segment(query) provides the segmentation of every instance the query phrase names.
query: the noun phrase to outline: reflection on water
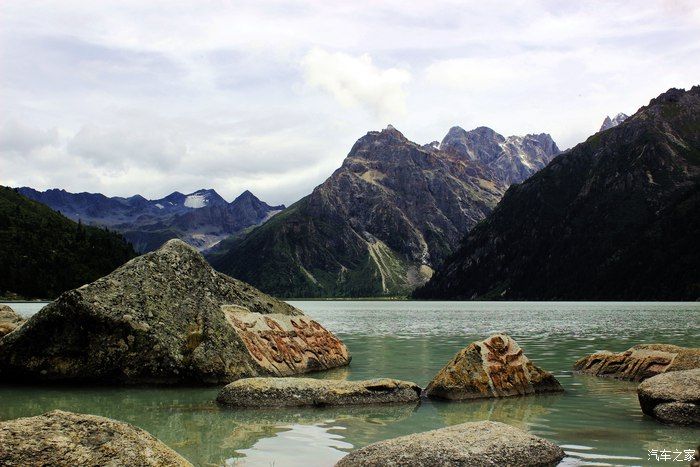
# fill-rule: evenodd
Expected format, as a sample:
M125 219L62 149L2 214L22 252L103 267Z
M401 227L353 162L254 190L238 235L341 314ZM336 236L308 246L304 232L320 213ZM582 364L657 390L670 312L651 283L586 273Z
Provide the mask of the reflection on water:
M619 351L642 342L665 342L694 346L700 330L700 304L638 303L521 303L363 302L293 302L340 336L348 346L354 358L349 367L312 375L312 377L355 380L376 377L390 377L411 380L423 386L467 343L500 331L509 332L534 362L556 374L567 393L495 400L483 400L451 403L424 401L420 406L406 405L314 409L236 410L222 409L212 402L219 388L93 388L0 386L0 420L33 415L57 408L106 416L129 422L148 430L197 465L331 465L348 451L375 441L459 423L489 419L521 427L562 445L568 456L562 464L647 465L648 449L685 450L697 445L698 429L666 427L643 416L637 403L636 384L571 374L571 366L577 358L600 349ZM30 314L41 306L35 303L19 307L11 305L23 314Z

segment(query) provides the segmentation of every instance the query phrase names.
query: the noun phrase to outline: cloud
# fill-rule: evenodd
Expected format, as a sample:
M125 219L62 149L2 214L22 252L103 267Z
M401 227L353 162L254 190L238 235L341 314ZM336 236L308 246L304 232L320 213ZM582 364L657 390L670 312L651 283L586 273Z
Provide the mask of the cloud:
M68 141L67 148L68 152L98 166L116 170L125 171L129 166L138 165L151 168L156 168L169 173L187 154L187 147L173 135L162 129L126 128L106 128L93 125L86 125L73 138Z
M26 153L41 147L57 144L58 140L58 132L56 128L49 129L45 130L30 126L14 120L9 120L0 126L0 151L11 153Z
M506 135L548 131L562 148L572 146L598 129L605 114L631 113L667 88L699 84L700 5L697 1L639 0L634 2L585 0L564 3L550 0L511 0L507 2L403 2L399 0L333 2L271 0L262 5L258 1L161 3L124 0L46 2L25 0L0 2L0 184L66 188L72 191L99 191L108 195L160 197L175 190L184 192L212 186L229 200L248 188L268 202L290 204L333 173L357 138L390 122L411 139L423 143L441 138L453 124L471 128L485 124Z
M315 47L305 55L301 63L307 84L321 89L329 93L341 104L348 107L362 106L382 120L390 120L393 116L406 114L406 94L405 85L411 81L411 73L405 69L395 68L381 69L373 64L371 57L367 54L354 56L340 52L329 52Z

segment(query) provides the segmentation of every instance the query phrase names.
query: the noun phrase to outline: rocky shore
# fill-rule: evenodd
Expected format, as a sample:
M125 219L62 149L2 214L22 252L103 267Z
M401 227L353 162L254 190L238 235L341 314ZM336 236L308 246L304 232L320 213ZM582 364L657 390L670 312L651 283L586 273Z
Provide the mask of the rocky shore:
M0 338L8 334L16 329L22 325L26 320L19 315L10 307L4 304L0 304Z
M425 392L428 397L440 399L457 400L497 397L519 396L538 393L564 392L561 385L552 374L536 366L528 359L515 341L507 335L497 334L483 341L474 342L457 354L435 377L429 384Z
M421 388L411 382L389 379L376 379L361 381L323 380L307 378L245 378L231 383L223 388L217 396L217 402L228 407L260 407L323 406L380 404L393 403L416 403L420 401Z
M17 419L0 423L0 465L17 467L28 466L50 466L63 467L86 466L115 466L192 467L191 463L147 432L129 424L102 417L55 410L39 416Z
M564 451L553 443L506 424L489 421L462 424L440 429L404 436L368 445L350 453L337 463L335 467L363 467L398 466L413 467L454 466L556 466L564 456Z
M664 423L678 425L695 425L700 426L700 368L691 370L678 371L657 375L646 380L639 385L637 391L640 405L644 413Z
M63 294L32 317L18 329L0 339L0 379L7 381L87 381L102 384L220 384L251 376L287 376L348 365L350 357L345 345L330 332L292 306L265 294L247 284L215 271L195 249L179 240L171 240L158 250L136 258L99 280Z
M605 351L586 356L575 362L573 370L579 373L632 381L640 381L665 372L680 371L696 368L700 368L700 348L686 348L668 344L641 344L619 353Z

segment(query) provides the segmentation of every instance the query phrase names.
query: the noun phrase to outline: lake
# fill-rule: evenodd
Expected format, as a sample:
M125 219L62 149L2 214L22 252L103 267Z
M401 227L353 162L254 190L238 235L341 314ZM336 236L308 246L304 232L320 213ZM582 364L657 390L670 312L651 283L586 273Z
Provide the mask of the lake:
M576 359L599 350L622 351L638 343L658 342L697 347L700 342L700 303L484 302L336 301L292 301L297 306L339 336L349 348L353 358L350 367L311 375L317 378L362 379L384 377L412 380L423 387L462 347L500 331L511 335L535 364L553 372L567 391L562 394L463 402L424 402L419 406L350 407L318 409L226 410L213 403L218 388L172 388L0 386L0 420L36 415L54 409L94 414L125 421L147 430L199 466L220 465L329 466L351 450L379 440L470 421L491 420L504 422L527 430L561 445L568 455L561 465L649 465L648 449L679 451L694 449L700 439L699 429L664 426L643 415L638 405L635 383L572 374L571 368ZM43 303L9 304L26 317L36 312Z

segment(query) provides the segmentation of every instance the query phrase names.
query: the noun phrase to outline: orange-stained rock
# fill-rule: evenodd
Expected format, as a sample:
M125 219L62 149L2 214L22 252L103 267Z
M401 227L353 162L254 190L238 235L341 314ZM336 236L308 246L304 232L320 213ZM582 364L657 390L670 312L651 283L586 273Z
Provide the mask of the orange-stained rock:
M316 369L320 370L347 365L350 359L346 346L331 333L313 319L302 315L266 314L253 313L224 306L223 311L227 320L244 343L248 351L258 364L276 376L288 376L306 372Z
M700 367L700 348L686 348L668 344L640 344L620 353L614 353L606 351L599 352L582 358L575 362L574 370L581 373L632 381L641 381L661 373L694 369Z
M514 340L505 334L497 334L483 341L474 342L457 354L438 374L430 383L426 389L427 396L433 398L456 400L513 396L552 392L562 392L563 388L552 374L536 366L524 355L522 350Z

